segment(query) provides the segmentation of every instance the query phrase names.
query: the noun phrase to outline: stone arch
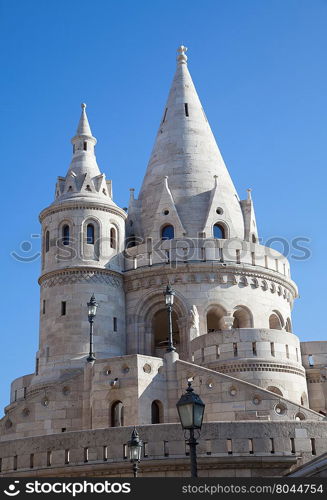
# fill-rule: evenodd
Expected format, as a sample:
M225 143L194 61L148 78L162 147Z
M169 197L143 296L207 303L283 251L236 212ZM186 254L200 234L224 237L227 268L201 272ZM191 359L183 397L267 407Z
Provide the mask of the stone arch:
M167 315L165 301L163 293L165 286L157 290L149 292L140 299L136 308L135 321L135 327L132 335L137 342L134 344L133 351L141 354L154 355L155 351L155 342L153 328L153 320L156 314L161 312L162 316ZM190 306L181 293L175 289L176 294L175 296L173 310L173 318L178 328L179 338L179 345L177 351L182 359L188 359L189 341L189 334L187 329L188 323L188 313ZM163 345L162 354L165 350Z
M162 402L158 400L153 400L151 406L151 422L152 424L156 424L163 423L164 420L163 415L163 406Z
M112 402L110 414L110 419L111 427L119 427L124 426L124 408L123 403L119 400Z
M229 238L230 230L228 224L224 221L218 220L214 222L213 223L211 229L211 237L213 238L226 240L227 239ZM216 237L215 234L215 226L220 228L222 233L222 236L219 238Z
M271 329L282 330L284 325L284 322L282 316L278 311L274 310L270 316L269 317L269 328Z
M212 304L207 308L206 312L207 332L209 333L213 331L219 330L223 330L225 328L225 324L224 317L227 313L225 309L221 305L217 304Z
M283 393L282 392L278 387L274 386L268 386L266 390L267 390L281 396L283 396Z
M253 328L253 315L249 308L248 307L239 305L234 308L234 309L233 318L234 316L233 328Z

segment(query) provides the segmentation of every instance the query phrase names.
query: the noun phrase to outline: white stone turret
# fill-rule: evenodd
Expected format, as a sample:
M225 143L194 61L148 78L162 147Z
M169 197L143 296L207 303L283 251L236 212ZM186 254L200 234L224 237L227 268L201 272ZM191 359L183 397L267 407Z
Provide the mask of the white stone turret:
M181 223L175 232L175 237L197 237L206 230L212 233L212 226L207 229L207 215L209 210L223 209L224 214L221 220L225 225L228 237L244 239L244 221L238 195L225 165L198 96L187 66L186 47L182 46L178 49L177 67L145 176L139 197L141 207L142 237L152 234L164 224L169 223L169 218L162 213L160 200L162 199L164 177L168 176L168 185L171 195L171 201L175 206ZM214 176L218 176L217 194L214 198L215 207L211 207L213 190L215 185Z
M125 354L125 301L122 274L124 264L122 253L124 246L126 213L113 202L111 195L111 184L100 171L95 158L94 149L96 141L92 134L85 110L86 105L82 103L82 112L76 134L72 139L73 149L73 158L65 177L59 177L56 188L56 199L52 204L41 212L43 246L42 253L42 274L39 280L41 288L40 341L39 351L37 355L39 370L33 383L38 383L40 377L55 378L61 368L84 365L89 348L88 326L86 304L93 292L100 305L95 325L95 343L96 356L107 357Z

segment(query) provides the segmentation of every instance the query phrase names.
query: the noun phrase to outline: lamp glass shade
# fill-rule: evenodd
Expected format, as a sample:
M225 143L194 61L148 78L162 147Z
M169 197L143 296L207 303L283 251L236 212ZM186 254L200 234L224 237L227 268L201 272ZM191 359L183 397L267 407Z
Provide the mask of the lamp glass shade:
M137 442L139 443L133 442L129 442L128 444L129 452L129 456L131 461L140 461L141 457L142 445L142 441Z
M88 313L90 316L94 316L96 315L97 307L98 306L91 304L93 305L90 305L88 309Z
M193 428L193 403L187 403L189 404L185 404L178 406L178 410L179 416L181 423L183 429L189 429Z
M199 429L201 429L204 412L204 405L196 404L195 403L193 410L193 422L194 428Z
M172 294L166 294L165 297L167 307L169 305L173 305L174 299L174 295Z

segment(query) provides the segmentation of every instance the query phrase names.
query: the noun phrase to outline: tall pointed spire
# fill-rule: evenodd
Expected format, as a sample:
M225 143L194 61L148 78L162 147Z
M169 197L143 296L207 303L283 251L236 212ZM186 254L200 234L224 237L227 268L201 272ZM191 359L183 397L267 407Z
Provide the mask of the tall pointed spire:
M82 111L79 123L78 124L76 135L79 136L85 135L87 136L91 136L92 138L92 134L91 131L86 112L86 105L87 104L83 103L81 105Z
M219 176L219 187L225 207L226 224L230 227L229 236L243 238L244 232L243 218L237 193L223 160L193 83L187 64L186 48L183 44L178 48L177 67L155 142L139 196L142 206L142 213L143 235L147 234L148 230L153 223L153 214L157 207L160 194L158 189L164 176L169 175L169 187L182 223L187 235L195 237L204 230L209 201L212 197L213 181L214 174Z
M71 142L73 146L73 157L68 170L66 177L59 177L56 188L56 201L60 202L64 199L83 198L92 199L100 199L104 202L112 204L112 196L111 181L106 181L105 175L101 173L96 161L95 152L96 139L92 134L86 112L86 104L82 103L81 106L82 110L80 119L77 128L76 135L72 138Z

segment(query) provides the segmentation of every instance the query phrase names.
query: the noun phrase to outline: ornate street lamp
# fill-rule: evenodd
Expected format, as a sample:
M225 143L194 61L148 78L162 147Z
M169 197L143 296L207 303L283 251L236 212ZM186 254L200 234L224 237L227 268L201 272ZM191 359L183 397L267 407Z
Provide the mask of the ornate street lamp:
M133 473L134 477L138 477L138 463L140 462L141 456L142 447L143 445L142 440L140 440L139 435L137 431L135 425L131 435L131 440L127 443L129 451L129 454L130 460L133 465Z
M205 407L205 405L200 398L198 394L196 394L191 386L190 380L188 383L188 387L185 394L183 394L177 404L176 404L181 424L184 431L189 430L190 433L188 442L190 449L191 471L191 477L197 477L197 461L196 450L197 442L194 434L194 430L198 430L200 435Z
M88 308L88 320L90 324L90 337L89 356L87 357L87 361L90 362L95 361L95 357L93 343L93 331L94 319L96 315L98 304L96 301L94 294L92 294L92 296L90 300L87 304Z
M164 293L167 310L168 316L168 343L166 351L169 352L175 351L176 349L173 344L172 318L172 313L173 307L174 297L176 293L172 288L170 284L168 284Z

